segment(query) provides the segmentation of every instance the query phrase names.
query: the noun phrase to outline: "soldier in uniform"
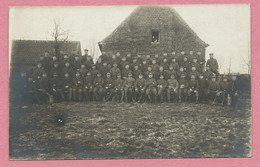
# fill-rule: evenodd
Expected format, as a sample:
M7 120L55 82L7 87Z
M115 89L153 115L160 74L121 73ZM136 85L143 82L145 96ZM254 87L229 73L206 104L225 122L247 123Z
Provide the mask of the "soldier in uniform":
M167 74L165 70L164 72L164 67L163 66L159 66L159 72L158 70L155 74L155 78L156 80L160 79L160 75L163 75L165 80L166 78L167 80Z
M159 59L159 63L162 63L164 59L167 59L168 61L168 57L169 58L167 53L166 52L164 53L163 54Z
M234 107L236 106L238 99L240 94L239 89L237 77L236 75L232 75L231 78L230 86L231 102L231 106Z
M210 55L210 59L207 60L206 66L209 66L210 70L218 76L219 75L218 68L218 64L217 60L213 58L214 56L214 54L212 53L208 54Z
M169 63L167 59L168 58L164 58L160 64L161 67L162 65L164 69L169 69Z
M91 70L92 66L94 63L92 58L89 54L86 58L86 61L82 62L81 63L81 64L85 64L85 66L87 70Z
M63 68L65 67L66 62L70 62L69 58L67 54L66 53L63 57L63 60L61 62L60 67Z
M67 101L71 101L72 99L72 81L70 77L69 78L69 73L65 73L64 76L64 78L62 80L62 90L63 88L62 93L62 99Z
M130 64L126 61L126 57L122 57L120 64L120 67L119 67L121 71L125 69L126 64Z
M46 73L50 72L49 71L49 67L50 61L51 61L50 56L48 51L45 51L44 56L44 58L42 62L42 66Z
M96 64L92 65L91 75L93 78L93 79L97 77L97 75L100 71L96 69L96 65L94 65Z
M184 102L182 101L186 102L187 100L187 95L188 81L187 82L185 73L182 73L180 76L180 78L178 82L179 82L179 102Z
M75 74L78 69L80 69L81 65L81 63L80 59L78 55L75 55L75 57L72 61L71 66L73 70L74 74Z
M171 78L167 80L167 88L168 86L167 91L167 101L170 102L171 102L171 94L173 93L174 98L174 102L177 102L178 96L178 92L179 84L175 77L176 76L175 74L171 74L170 77Z
M135 79L138 79L140 73L142 73L142 71L140 70L138 65L135 65L133 71L133 75Z
M219 85L217 81L216 82L216 77L217 76L213 75L210 82L209 83L209 88L208 92L209 96L209 100L213 103L211 104L215 104L215 101L217 93L219 89Z
M189 74L190 79L193 74L195 77L195 79L198 79L199 75L199 72L197 71L195 66L192 66L191 70Z
M172 58L170 64L170 65L174 67L173 68L177 73L179 70L179 65L177 61L176 63L176 58Z
M36 68L33 72L32 76L34 81L37 83L39 82L42 76L42 74L46 71L43 70L42 65L41 63L38 63Z
M128 63L124 65L126 66L125 67L123 71L123 77L124 79L128 77L130 72L132 75L132 70L131 72L130 67Z
M189 72L190 69L188 68L190 67L188 59L185 55L183 59L183 60L180 64L181 67L183 67L185 72Z
M176 77L177 76L177 72L175 71L173 66L171 65L170 65L168 70L166 71L167 75L167 79L171 79L170 78L173 73Z
M164 78L164 76L162 73L159 77L159 79L157 81L158 97L160 98L160 101L161 103L164 102L164 94L167 86L167 82Z
M192 67L195 67L196 69L196 71L200 72L201 70L200 69L200 65L197 61L197 59L198 58L194 57L193 56L192 61L190 65L190 69L192 69Z
M41 78L37 87L38 92L38 96L42 102L43 100L45 103L48 99L49 100L51 89L51 82L49 78L47 77L47 73L45 72L42 74L42 78Z
M80 69L77 71L79 71L81 76L84 77L86 76L88 71L85 67L85 64L81 64Z
M223 77L219 85L219 91L217 93L217 97L216 99L217 103L221 103L223 105L225 104L226 106L227 102L227 97L230 92L230 86L229 82L227 78L227 76L223 76Z
M49 69L51 69L49 72L49 76L53 76L54 73L57 73L60 77L61 73L61 70L58 62L54 62L53 66Z
M159 66L154 58L152 61L152 66L151 64L152 70L155 74L159 69Z
M84 63L86 62L88 55L89 57L88 53L88 49L84 49L84 55L82 55L81 59L81 63L85 64Z
M50 74L49 72L50 75L54 67L54 64L57 64L55 63L59 64L59 61L58 61L56 56L55 55L52 57L52 61L51 59L49 66L49 70Z
M146 79L149 78L149 74L152 73L154 76L154 72L152 71L152 67L149 65L147 68L147 70L144 74Z
M133 100L134 98L134 92L135 84L135 80L132 76L132 75L131 71L129 74L128 72L128 76L129 77L125 78L124 89L125 87L125 98L126 102L127 102L131 101L129 99Z
M205 59L201 52L197 52L197 56L198 62L200 65L200 69L199 67L201 73L202 71L203 73L204 69Z
M153 77L153 73L150 72L148 75L148 78L146 80L146 94L150 102L154 101L155 103L156 101L157 91L156 89L157 83L155 79Z
M114 90L115 94L115 98L117 102L121 102L123 100L124 92L124 81L121 77L121 73L117 73L117 79L115 81Z
M199 90L198 88L199 94L199 101L200 103L204 103L208 98L207 99L208 92L208 88L209 84L207 80L204 78L203 74L201 74L200 73L198 82L199 86Z
M106 79L104 81L104 95L106 96L104 96L107 101L111 101L114 95L114 80L115 79L111 78L111 74L108 72L106 76Z
M93 88L93 93L96 101L103 101L103 95L104 79L101 77L101 73L99 72L98 71L97 76L94 80L93 84L94 90Z
M137 80L136 78L135 89L135 97L138 102L142 102L144 97L145 89L146 85L146 81L143 77L143 75L141 72L138 76Z
M126 61L129 63L132 62L132 57L131 53L127 53L126 57Z
M53 78L51 79L52 93L52 94L54 98L54 102L59 102L61 100L62 88L62 82L61 78L60 78L58 73L56 72L53 73Z
M103 62L103 65L101 69L99 69L101 73L102 77L105 77L108 71L109 73L110 69L107 64L107 62Z
M204 78L209 81L211 80L211 78L214 74L214 73L210 71L210 68L208 64L206 67L206 70L203 75L204 75Z
M102 60L102 62L104 62L108 63L109 61L109 56L103 51L102 50L100 57Z
M145 73L147 70L149 65L148 64L146 60L143 60L141 66L142 73Z
M112 54L110 59L109 64L111 64L112 67L114 63L118 64L119 62L115 54ZM116 76L115 77L116 79Z
M74 73L73 69L71 67L69 62L67 61L65 64L65 66L62 70L62 75L63 77L66 73L70 74L68 75L72 77Z
M101 71L101 70L103 66L103 61L101 57L99 57L95 65L96 65L96 69L100 71ZM93 66L92 65L92 67L93 67Z
M110 72L112 76L112 78L116 79L117 78L117 74L121 72L119 68L117 66L117 62L115 62L114 61L113 66L110 70Z
M188 102L194 102L194 98L195 100L195 102L198 103L199 91L198 92L199 86L198 81L196 75L192 74L191 74L189 83L188 84L188 93L187 91L188 95Z
M73 93L73 100L76 101L82 101L83 86L84 82L83 77L81 76L79 71L77 71L74 78L73 79L73 89L72 87Z
M91 101L93 98L93 81L94 79L90 71L88 71L86 77L84 77L84 87L83 92L84 90L84 96L86 101Z
M137 60L137 58L133 58L133 62L131 64L131 70L134 70L135 66L139 66L139 64Z

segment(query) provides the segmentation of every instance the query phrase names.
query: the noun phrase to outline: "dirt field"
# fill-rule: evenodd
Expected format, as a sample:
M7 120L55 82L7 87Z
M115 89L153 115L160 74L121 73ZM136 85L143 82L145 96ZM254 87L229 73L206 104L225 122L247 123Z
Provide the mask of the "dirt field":
M176 103L152 104L141 104L93 103L58 103L51 106L46 104L38 105L33 104L26 107L12 105L10 115L10 159L19 160L64 159L92 159L121 158L160 158L215 157L237 157L250 156L251 148L250 138L251 120L250 101L244 99L236 109L219 106L213 106L201 104Z

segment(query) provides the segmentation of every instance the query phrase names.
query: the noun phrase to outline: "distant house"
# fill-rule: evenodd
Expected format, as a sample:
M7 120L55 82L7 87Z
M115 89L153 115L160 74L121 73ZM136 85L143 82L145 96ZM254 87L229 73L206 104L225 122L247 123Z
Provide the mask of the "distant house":
M205 59L205 48L209 45L200 39L198 36L179 15L174 9L170 7L160 6L141 6L134 10L130 16L123 21L112 33L99 43L101 50L109 54L113 54L117 52L124 54L130 52L135 54L137 53L142 55L149 54L160 54L166 52L170 53L174 51L179 52L184 51L188 52L192 50L192 51L196 52L200 51Z
M34 67L35 67L40 58L40 55L44 55L44 51L49 51L50 55L52 55L55 53L54 48L54 41L40 40L13 40L12 42L11 57L11 65L12 69L24 70L25 71L30 70ZM77 54L81 56L81 46L79 41L69 41L65 42L61 42L60 52L61 51L62 51L67 54L71 54L73 53Z

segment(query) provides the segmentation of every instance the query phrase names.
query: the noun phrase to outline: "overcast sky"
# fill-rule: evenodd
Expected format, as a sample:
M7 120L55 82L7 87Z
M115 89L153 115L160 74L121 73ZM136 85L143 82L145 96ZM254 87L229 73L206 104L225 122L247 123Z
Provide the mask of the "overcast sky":
M17 39L27 40L31 39L36 40L51 40L50 32L53 27L53 20L59 20L63 29L69 30L69 40L73 40L80 41L82 49L87 48L94 44L96 44L110 34L137 6L91 6L89 7L86 6L82 7L14 7L10 8L10 30L9 34L10 40ZM227 72L231 57L231 72L247 73L246 61L247 63L250 56L250 5L171 5L198 35L201 39L210 45L206 50L207 54L206 58L208 58L208 53L213 52L220 65L220 69L222 73Z

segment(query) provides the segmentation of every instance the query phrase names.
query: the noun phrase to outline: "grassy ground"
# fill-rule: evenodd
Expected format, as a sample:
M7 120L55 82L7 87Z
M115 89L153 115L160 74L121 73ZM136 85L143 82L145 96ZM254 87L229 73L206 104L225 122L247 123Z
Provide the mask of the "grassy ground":
M38 105L29 105L28 108L14 105L11 107L10 118L10 159L17 160L64 159L96 159L119 158L159 158L204 157L239 157L250 156L251 148L250 138L251 134L251 121L250 100L245 100L241 102L239 107L235 109L227 107L213 106L202 104L175 103L153 104L138 104L96 103L58 103L51 106L46 104Z

